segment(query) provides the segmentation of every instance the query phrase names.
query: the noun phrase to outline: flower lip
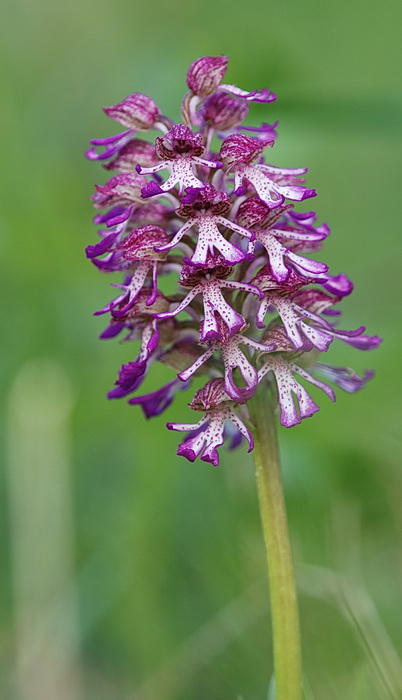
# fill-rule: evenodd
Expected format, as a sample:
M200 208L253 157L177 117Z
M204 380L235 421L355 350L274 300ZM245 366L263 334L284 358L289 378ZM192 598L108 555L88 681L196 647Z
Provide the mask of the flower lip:
M243 181L246 180L252 185L257 193L258 197L262 200L272 209L282 206L285 199L300 201L317 195L316 190L301 186L305 180L298 177L306 172L306 168L278 168L261 162L256 164L244 162L244 159L230 156L227 162L227 170L234 167L235 183L234 181L235 193L239 193L239 188L243 186Z
M136 390L142 382L146 371L147 364L145 360L138 360L121 366L119 373L118 379L115 383L117 388L112 389L108 394L108 399L121 398Z
M225 437L225 423L229 419L234 425L247 440L249 444L248 453L252 450L254 446L252 435L239 417L232 408L229 402L224 402L207 410L205 414L198 423L194 425L188 424L168 423L166 427L170 430L180 431L190 431L185 441L178 448L177 454L185 457L192 462L199 456L201 456L201 461L209 462L215 466L219 465L219 459L218 448L224 443Z
M102 309L94 313L94 315L101 315L109 311L112 313L112 324L117 322L127 324L127 327L137 326L145 320L154 315L168 310L169 306L168 300L158 291L155 299L152 305L147 304L149 297L149 289L142 289L139 293L134 302L127 311L119 316L115 316L116 305L112 302Z
M109 251L112 247L119 233L112 233L104 237L101 241L94 245L90 245L86 247L86 254L87 258L92 259L104 254Z
M104 161L113 156L118 154L127 142L131 140L134 131L130 129L126 131L113 136L99 139L91 139L90 142L93 146L85 152L85 156L90 160ZM96 147L101 145L105 150L100 153L97 152Z
M157 195L163 194L164 191L154 180L150 180L141 190L141 197L144 199Z

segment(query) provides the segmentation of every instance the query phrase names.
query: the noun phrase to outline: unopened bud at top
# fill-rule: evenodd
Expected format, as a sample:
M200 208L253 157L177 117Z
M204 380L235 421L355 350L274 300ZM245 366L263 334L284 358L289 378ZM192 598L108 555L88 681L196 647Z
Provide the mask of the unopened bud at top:
M219 86L226 71L229 57L221 56L216 57L201 57L192 63L187 73L187 82L188 86L194 93L200 97L207 97L214 93Z

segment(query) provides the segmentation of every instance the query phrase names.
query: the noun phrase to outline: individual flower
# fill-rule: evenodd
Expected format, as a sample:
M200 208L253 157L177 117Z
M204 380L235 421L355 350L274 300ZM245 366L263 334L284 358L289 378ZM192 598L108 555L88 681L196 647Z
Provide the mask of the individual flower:
M262 343L254 340L242 334L238 333L232 336L227 333L223 323L218 321L221 340L212 342L209 348L189 367L178 374L179 379L186 382L217 350L221 353L224 369L224 389L230 398L241 403L248 399L254 394L258 384L258 374L257 370L253 364L239 348L240 345L244 345L261 353L269 353L276 349L274 343ZM245 386L239 386L234 380L233 374L236 369L238 369Z
M192 462L200 455L202 460L217 466L219 462L218 448L224 443L224 429L226 421L230 421L247 440L249 444L249 451L253 450L254 442L250 432L234 410L234 405L225 394L225 390L221 379L216 379L207 383L207 385L197 392L190 406L195 410L205 410L205 415L195 424L167 423L168 430L193 433L179 446L177 454L185 457Z
M302 419L310 417L319 410L319 407L314 401L303 386L295 379L294 374L298 375L310 383L319 388L327 394L332 401L336 400L335 394L332 388L315 378L305 370L293 362L286 359L283 355L274 353L264 364L257 373L260 382L266 374L272 372L276 382L278 394L278 401L280 409L280 421L283 426L288 427L292 427L300 423ZM296 398L298 405L298 411L297 409Z
M287 199L299 201L316 196L315 190L300 186L304 181L297 177L307 172L307 168L299 168L287 169L261 163L253 163L261 154L266 147L274 145L272 141L267 142L238 133L229 136L223 143L220 150L220 158L224 165L225 171L234 175L235 192L239 194L244 193L243 181L246 180L252 184L260 199L266 203L271 208L279 207Z
M332 335L328 331L332 331L330 324L319 316L304 308L299 305L289 297L284 295L266 292L257 314L257 327L265 328L264 319L270 306L274 306L281 319L288 337L296 349L308 349L312 346L321 351L327 351L333 339ZM310 325L311 320L317 325Z
M144 198L167 192L177 185L180 195L186 187L203 187L203 183L195 174L195 167L201 165L211 168L221 168L221 163L217 161L210 161L199 157L206 151L200 134L194 133L186 126L182 124L174 125L163 137L157 137L155 144L156 155L161 159L156 165L144 168L137 164L136 168L137 172L143 174L153 174L165 169L169 170L170 176L163 184L159 185L153 181L149 182L141 191Z
M254 233L225 218L220 212L227 212L230 208L230 201L228 195L217 191L211 184L206 184L200 188L186 188L186 197L182 198L182 206L176 211L183 216L192 216L189 220L185 223L173 237L169 243L158 248L161 252L174 248L188 231L194 227L198 230L197 242L190 261L192 265L203 266L207 263L208 255L214 256L217 250L227 265L234 265L250 258L249 254L230 241L219 231L218 224L246 238L250 241L254 240Z
M141 93L134 93L119 103L110 107L104 107L104 113L127 128L133 130L147 130L155 127L160 115L159 109L155 102L147 96Z
M195 270L188 265L183 267L182 271L183 285L192 287L186 296L173 311L165 312L158 314L157 318L166 318L178 315L200 294L202 295L204 318L201 324L200 339L203 343L212 340L222 340L221 331L222 326L218 322L219 317L225 325L225 335L233 336L247 325L245 318L230 305L224 297L222 291L228 289L250 293L262 298L263 294L256 286L224 278L231 273L231 268L220 267L215 270L202 268Z
M272 274L278 282L286 282L293 267L303 277L313 279L327 272L328 268L326 264L298 255L291 250L292 241L303 242L306 246L313 241L321 241L328 235L327 228L323 229L304 230L300 227L280 225L282 215L286 216L290 206L282 206L277 209L271 210L265 203L254 198L250 198L241 203L235 220L253 231L255 243L251 246L254 252L257 241L265 249Z
M236 95L250 101L266 103L276 100L276 96L267 90L247 92L233 85L223 84L221 82L227 68L228 58L224 56L216 57L201 57L192 63L187 73L187 82L188 86L193 93L199 97L207 97L213 94L217 90Z
M142 203L141 191L146 184L146 179L137 173L121 173L114 176L103 185L96 185L96 192L91 198L96 209L104 209L108 207L122 207L121 217L126 216L127 219L130 212L130 208L135 203Z
M160 115L159 109L153 100L147 96L141 93L134 93L126 98L121 102L113 106L104 108L105 114L126 127L125 131L114 136L98 139L91 139L92 147L86 151L86 157L91 160L98 160L103 161L119 153L130 141L138 131L145 131L149 129L156 128L166 129L162 115ZM98 153L96 149L99 146L104 147L105 151Z
M219 56L215 57L202 57L193 62L189 68L187 74L187 85L195 94L201 97L207 97L215 92L219 86L227 68L228 58L224 56Z

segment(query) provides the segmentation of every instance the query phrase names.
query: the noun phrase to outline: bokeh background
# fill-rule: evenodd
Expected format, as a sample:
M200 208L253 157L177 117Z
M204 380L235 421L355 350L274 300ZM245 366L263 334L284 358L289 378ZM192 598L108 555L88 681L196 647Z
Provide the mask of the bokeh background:
M248 89L267 86L280 96L277 104L252 106L249 122L281 121L274 164L291 167L309 165L309 182L320 194L312 203L333 229L323 254L333 274L345 271L356 283L355 293L344 302L344 328L363 324L386 339L378 351L366 354L335 342L328 357L336 364L376 370L376 378L357 396L339 394L335 406L321 396L322 410L309 422L280 434L286 495L299 585L307 697L319 700L396 700L402 697L402 503L400 371L401 234L400 230L402 11L400 0L339 0L335 3L304 0L169 2L8 0L1 6L1 226L3 323L1 382L5 413L3 440L4 468L1 473L0 696L6 700L265 700L272 671L269 604L251 458L242 451L222 454L221 467L189 463L175 455L178 436L165 430L166 415L147 423L138 408L104 400L121 363L135 358L136 347L97 339L105 321L91 315L111 297L110 282L85 260L84 247L97 239L88 197L105 176L100 167L82 158L89 139L113 134L114 125L100 110L135 91L148 93L166 114L178 119L187 66L200 55L230 55L227 81ZM169 420L187 420L186 397L182 394L169 411ZM155 368L147 386L156 388L164 371Z

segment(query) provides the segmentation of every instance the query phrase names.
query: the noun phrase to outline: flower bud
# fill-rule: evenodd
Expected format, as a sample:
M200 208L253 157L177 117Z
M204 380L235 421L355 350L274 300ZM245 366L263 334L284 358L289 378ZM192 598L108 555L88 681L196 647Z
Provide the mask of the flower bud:
M116 170L122 173L128 173L132 172L137 164L143 167L153 167L158 161L154 145L148 142L138 139L132 139L121 149L117 157L104 166L106 170Z
M241 100L235 97L229 96L219 91L207 99L200 111L203 120L215 129L224 131L238 125L244 120L248 113L249 109L247 102Z
M169 240L165 230L158 226L153 225L149 225L138 228L130 233L128 237L122 243L119 248L123 252L123 257L127 260L139 260L143 259L152 260L163 260L167 254L155 252L154 247L166 244Z
M189 405L192 409L202 411L208 410L229 399L225 391L224 382L223 378L217 378L212 380L211 380L203 387L197 391L192 401Z
M270 215L270 208L260 199L256 197L250 197L241 203L238 210L236 218L236 222L243 227L250 228L255 225L264 223L265 219Z
M93 200L95 208L100 209L112 206L127 206L135 202L142 202L141 195L141 190L146 184L146 178L136 173L121 173L111 178L105 185L95 185L97 192L90 198Z
M263 141L257 138L246 136L242 134L232 134L223 142L219 155L224 164L224 168L228 170L235 165L239 163L243 163L250 164L264 151L266 147L274 145L274 141Z
M194 93L200 97L206 97L214 93L220 84L226 71L228 61L228 57L222 56L216 57L201 57L192 63L187 73L187 85Z
M154 101L147 96L141 93L134 93L126 98L121 102L113 106L104 108L105 114L120 123L128 129L141 130L146 130L154 127L156 121L159 114L159 109Z

